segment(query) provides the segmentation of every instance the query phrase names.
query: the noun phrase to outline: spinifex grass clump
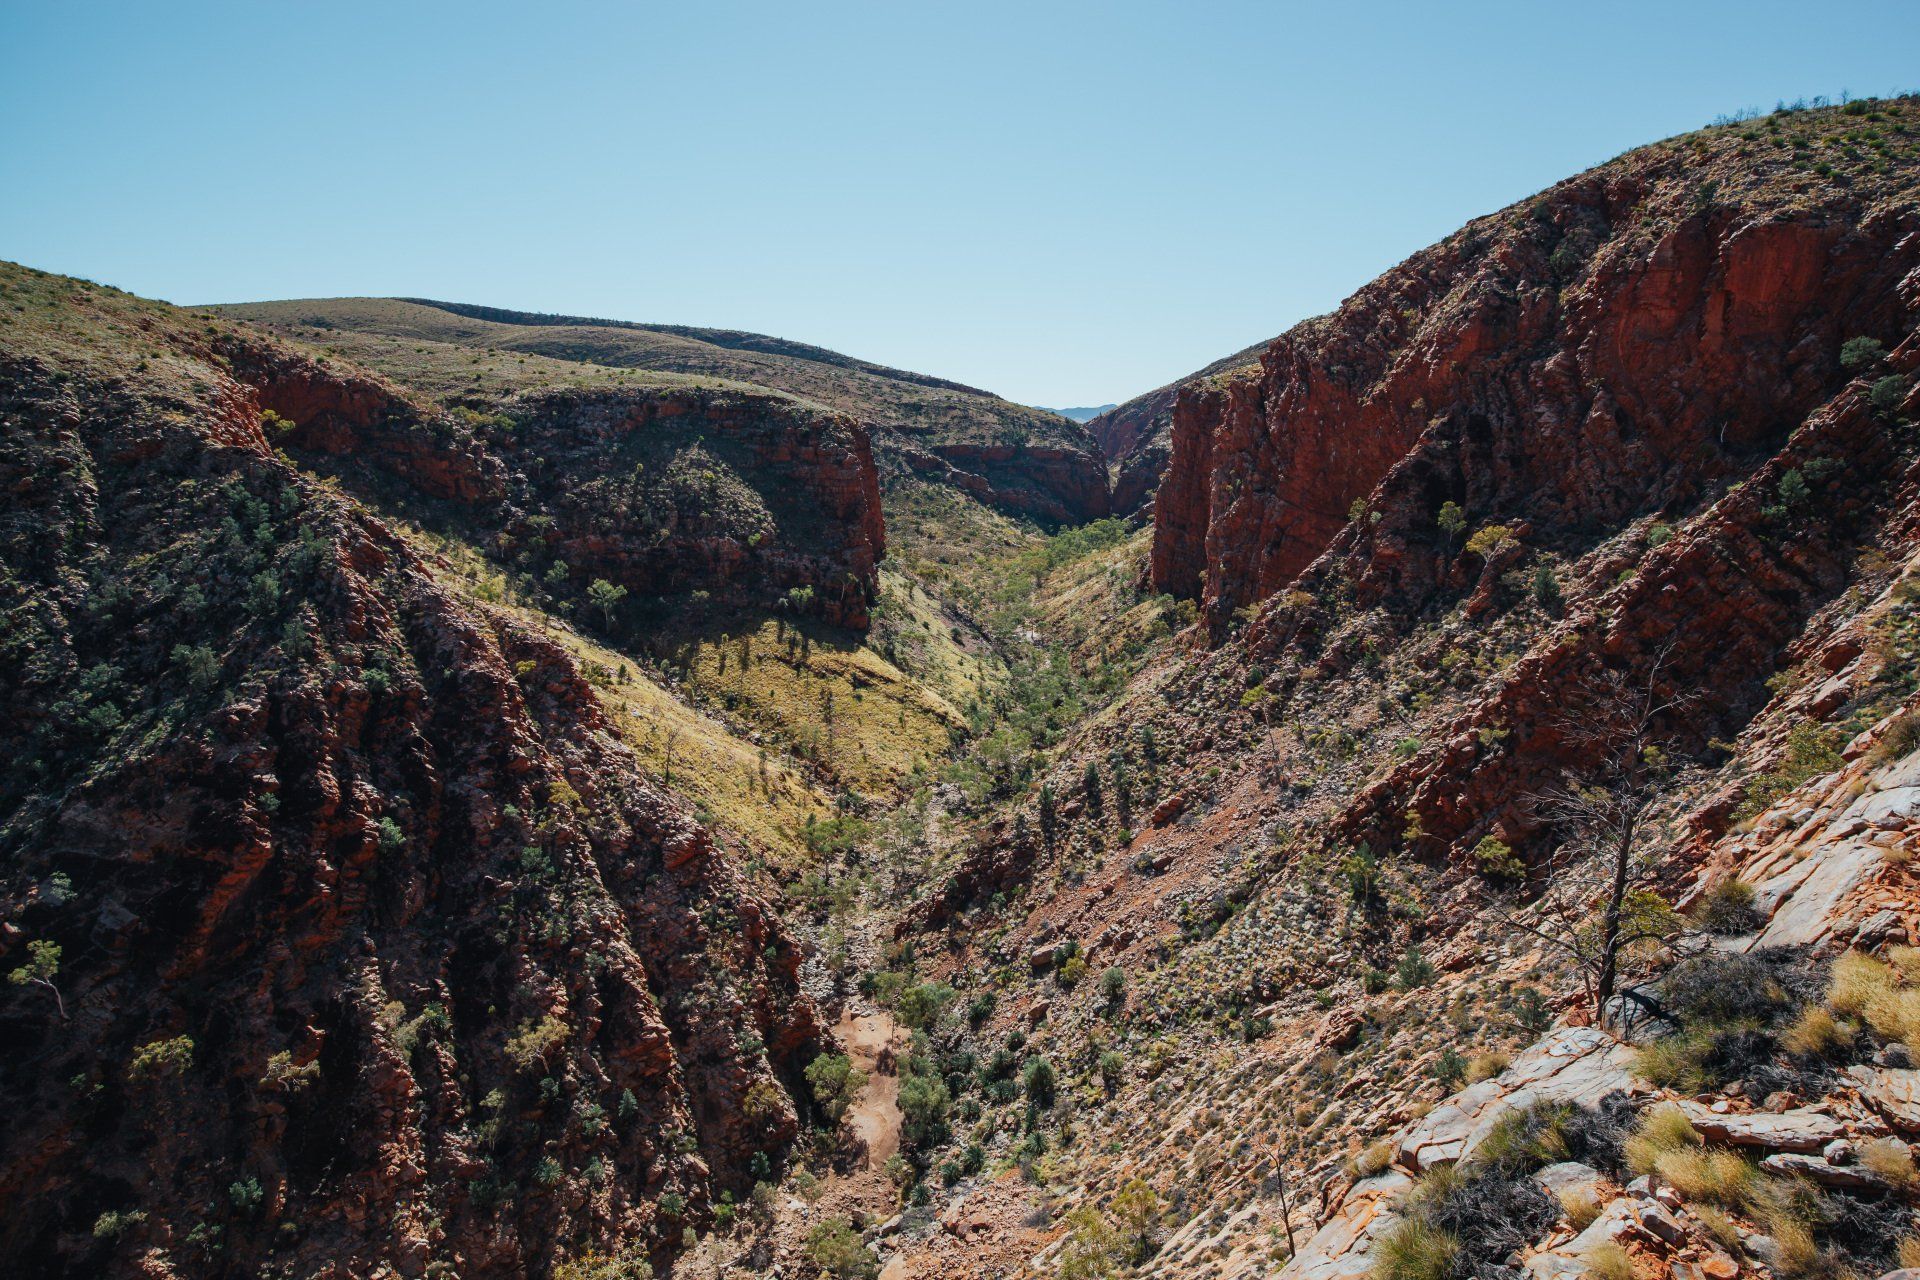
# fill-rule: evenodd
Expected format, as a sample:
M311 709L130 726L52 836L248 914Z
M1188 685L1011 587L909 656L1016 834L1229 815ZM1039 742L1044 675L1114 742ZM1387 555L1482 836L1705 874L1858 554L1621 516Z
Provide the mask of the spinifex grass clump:
M1799 1028L1794 1020L1818 992L1818 975L1799 950L1771 948L1745 955L1712 951L1683 960L1667 973L1645 1002L1667 1022L1667 1030L1641 1048L1635 1069L1651 1082L1683 1092L1696 1092L1741 1079L1764 1091L1795 1086L1802 1072L1782 1058L1783 1040L1798 1044L1817 1039L1818 1028Z
M1381 1240L1374 1253L1373 1280L1463 1280L1539 1239L1564 1211L1532 1176L1546 1164L1579 1159L1605 1168L1617 1168L1626 1106L1624 1098L1609 1098L1595 1111L1562 1104L1536 1106L1504 1115L1465 1161L1432 1170L1412 1188L1401 1207L1402 1220Z
M1774 1273L1793 1278L1872 1274L1891 1266L1910 1223L1909 1189L1914 1177L1911 1156L1892 1144L1868 1144L1860 1164L1892 1185L1887 1189L1822 1188L1802 1178L1769 1176L1743 1153L1708 1145L1679 1108L1664 1104L1647 1110L1624 1147L1629 1172L1649 1176L1675 1189L1687 1202L1689 1209L1723 1241L1740 1240L1734 1217L1752 1222L1775 1242Z

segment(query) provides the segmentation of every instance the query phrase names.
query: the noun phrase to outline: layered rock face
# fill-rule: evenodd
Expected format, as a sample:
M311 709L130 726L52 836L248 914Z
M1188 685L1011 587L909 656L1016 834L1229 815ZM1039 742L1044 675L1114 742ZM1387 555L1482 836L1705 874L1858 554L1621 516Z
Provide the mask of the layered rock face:
M498 546L561 598L582 598L591 579L602 578L641 597L682 597L699 590L726 600L763 602L801 592L809 608L837 625L865 628L885 547L878 481L867 432L851 420L778 395L748 390L538 390L453 413L430 410L375 378L240 337L221 344L231 368L282 421L274 443L390 474L423 496L464 506L464 520L492 530Z
M1121 404L1089 420L1086 426L1114 467L1111 497L1112 511L1118 515L1131 515L1147 507L1154 496L1170 459L1173 411L1182 391L1256 364L1265 344L1260 344L1219 360L1187 377Z
M455 303L402 299L320 299L235 305L225 311L303 338L345 342L355 359L409 384L420 341L487 353L527 353L611 369L643 370L767 389L843 414L871 432L889 476L911 475L950 487L1003 514L1051 526L1083 523L1109 513L1105 459L1084 427L1050 411L1022 406L960 383L885 367L813 346L750 333L536 314Z
M100 299L75 284L44 329L0 333L0 479L14 504L0 536L7 661L0 668L7 770L0 784L0 968L35 975L0 988L0 1094L10 1119L0 1143L0 1252L20 1275L422 1275L436 1262L463 1276L524 1276L589 1252L664 1262L723 1189L744 1192L757 1156L779 1166L800 1122L790 1089L821 1034L792 938L714 850L706 832L643 777L563 651L537 633L453 596L383 524L278 458L260 429L260 390L230 374L199 327L158 306ZM408 414L373 391L301 371L265 396L304 416L308 443L350 442L412 469L416 455L387 445ZM448 497L485 502L500 473L484 464L443 472Z
M1182 390L1174 412L1170 465L1156 504L1153 581L1159 589L1198 598L1216 630L1236 608L1264 599L1292 580L1347 527L1356 502L1370 499L1386 523L1357 527L1379 558L1399 554L1405 576L1431 574L1435 514L1450 500L1476 520L1526 521L1542 534L1573 536L1695 500L1712 486L1744 475L1834 389L1840 343L1851 336L1896 337L1904 304L1899 286L1920 259L1914 211L1898 178L1875 174L1844 186L1786 179L1769 169L1787 160L1743 158L1723 141L1704 149L1674 144L1631 154L1466 229L1373 282L1329 317L1300 325L1268 347L1255 374Z
M691 391L683 393L552 392L526 397L507 405L518 510L507 526L521 540L541 543L552 560L653 596L715 589L748 598L806 592L815 610L837 625L866 628L886 544L877 475L866 432L850 420L768 394Z
M1104 465L1090 450L1027 442L1016 444L933 444L928 451L952 468L959 485L999 510L1038 521L1044 525L1074 525L1105 517L1111 510Z

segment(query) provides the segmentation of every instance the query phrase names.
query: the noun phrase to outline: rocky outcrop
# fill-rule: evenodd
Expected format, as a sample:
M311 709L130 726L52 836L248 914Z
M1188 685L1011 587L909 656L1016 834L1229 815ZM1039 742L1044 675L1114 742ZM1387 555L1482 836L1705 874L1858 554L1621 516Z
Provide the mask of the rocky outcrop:
M1182 389L1174 410L1171 464L1156 503L1152 580L1158 589L1199 599L1216 633L1236 609L1277 593L1343 534L1404 592L1430 585L1455 536L1434 524L1443 503L1456 503L1471 523L1524 521L1548 540L1618 526L1638 514L1683 506L1744 475L1836 388L1841 342L1860 334L1891 341L1904 334L1920 259L1920 219L1903 169L1810 193L1781 172L1788 161L1747 155L1727 133L1698 148L1669 143L1625 156L1467 228L1369 284L1331 316L1302 324L1268 346L1255 373Z
M664 1262L723 1190L745 1192L757 1156L779 1163L801 1124L791 1089L821 1034L792 938L717 852L706 832L642 774L562 649L534 631L461 601L379 520L275 456L257 423L261 399L306 413L313 443L379 449L408 409L284 356L267 379L257 363L226 372L189 327L156 310L125 348L56 328L0 353L0 482L16 505L0 536L8 627L0 683L9 769L0 785L0 970L40 964L44 982L0 986L0 1094L11 1120L0 1140L0 1251L20 1275L252 1275L269 1265L308 1276L422 1275L433 1261L467 1276L524 1276L586 1251Z
M368 374L241 335L221 340L218 352L267 417L274 445L338 460L352 474L385 473L424 497L467 507L466 518L512 544L545 591L583 605L590 580L600 577L642 598L683 597L698 590L732 601L807 601L805 608L838 625L865 629L886 544L876 469L866 431L844 418L775 394L727 390L549 391L447 412L426 407Z
M1104 464L1092 451L1036 444L967 443L931 444L928 450L963 475L985 482L979 495L993 507L1049 525L1082 524L1109 515L1110 505Z
M399 478L429 497L465 503L491 503L505 496L505 467L460 419L423 408L398 390L361 371L302 355L278 345L231 333L216 341L215 351L242 386L250 388L261 414L271 414L272 445L356 459Z
M752 333L527 313L463 304L400 299L318 299L232 306L221 310L310 340L345 331L355 335L354 358L378 368L401 385L421 385L415 345L423 337L480 353L522 353L593 366L687 375L710 387L713 380L826 409L861 425L887 462L887 479L910 473L953 488L1002 513L1052 526L1083 523L1108 513L1106 466L1098 446L1082 426L1050 411L1012 403L989 393L951 381L889 368L804 344ZM943 458L946 467L925 468L920 458Z
M1176 401L1184 389L1211 381L1231 371L1257 365L1264 342L1215 362L1193 374L1107 410L1087 422L1087 428L1113 466L1111 506L1116 515L1130 515L1143 510L1152 500L1171 456L1172 419Z
M790 600L803 591L811 608L835 624L863 629L878 591L878 565L886 546L877 474L866 431L847 419L774 395L700 390L681 393L555 392L523 397L502 409L512 427L489 430L488 437L514 465L514 506L506 529L521 545L535 545L543 562L565 564L572 578L601 577L645 596L670 596L701 590L748 598Z

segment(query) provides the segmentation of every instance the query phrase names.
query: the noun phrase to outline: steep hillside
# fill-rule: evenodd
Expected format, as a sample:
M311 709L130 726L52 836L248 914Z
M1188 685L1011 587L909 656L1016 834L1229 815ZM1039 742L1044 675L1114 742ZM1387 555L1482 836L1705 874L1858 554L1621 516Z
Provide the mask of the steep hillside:
M1029 1263L1042 1274L1087 1257L1157 1275L1269 1275L1317 1226L1332 1234L1304 1275L1446 1280L1517 1263L1554 1221L1521 1217L1504 1245L1464 1233L1425 1271L1367 1250L1366 1213L1332 1224L1348 1183L1401 1161L1380 1205L1432 1165L1376 1146L1476 1074L1539 1073L1571 1051L1522 1052L1557 1019L1591 1024L1595 971L1574 956L1608 892L1590 811L1630 796L1633 906L1661 938L1616 957L1620 984L1674 1010L1667 965L1704 947L1726 918L1681 922L1672 904L1745 901L1782 923L1770 978L1790 993L1751 1014L1677 1012L1620 1047L1619 1004L1608 1004L1607 1063L1638 1062L1614 1134L1663 1089L1730 1088L1729 1109L1782 1111L1797 1096L1855 1099L1795 1055L1784 1029L1822 985L1835 950L1920 944L1900 814L1874 852L1815 867L1831 839L1872 830L1894 800L1847 826L1860 793L1905 786L1865 768L1836 778L1827 807L1784 798L1872 751L1878 768L1912 750L1911 567L1920 548L1920 101L1902 100L1741 121L1631 153L1449 239L1268 348L1256 368L1177 395L1171 469L1157 499L1150 572L1155 588L1199 603L1195 649L1160 654L1119 700L1083 725L900 928L891 985L956 991L927 1048L960 1117L924 1157L957 1192L940 1225L887 1244L902 1275L954 1273L944 1235L994 1234L1043 1211L1054 1215L1053 1244ZM1888 1265L1913 1203L1899 1182L1849 1182L1823 1165L1827 1200L1768 1210L1764 1185L1726 1208L1755 1239L1725 1256L1743 1273L1809 1232L1796 1274ZM1829 1062L1906 1069L1897 1019L1834 1040ZM1419 1203L1469 1205L1438 1181L1396 1212L1430 1224ZM1799 844L1758 856L1744 833L1791 830ZM1657 1275L1707 1256L1663 1243ZM1861 1141L1887 1122L1861 1116L1834 1132ZM1736 1025L1766 1035L1732 1057Z
M530 357L621 370L716 379L774 389L848 415L871 428L891 489L919 482L953 488L1001 513L1052 525L1081 522L1107 513L1105 473L1097 448L1082 427L1048 411L1019 406L957 383L886 368L822 349L752 334L523 313L461 304L395 299L319 299L233 305L223 311L318 345L328 346L401 382L444 395L462 387L421 381L420 369L448 352L469 354L483 389L492 371Z
M1087 428L1113 466L1112 511L1129 516L1150 504L1171 455L1172 420L1175 401L1184 389L1256 364L1266 344L1258 344L1214 362L1188 376L1116 406L1110 406L1086 422Z
M1233 610L1271 595L1308 565L1350 521L1354 505L1386 487L1355 535L1381 543L1429 533L1442 502L1454 501L1475 521L1529 522L1545 538L1615 527L1634 514L1678 506L1747 473L1831 391L1844 338L1898 336L1905 303L1895 287L1913 266L1911 162L1916 142L1898 107L1885 125L1837 112L1783 116L1694 135L1624 156L1466 228L1363 288L1333 315L1302 324L1266 348L1257 370L1177 397L1171 459L1156 507L1154 581L1160 589L1198 597L1216 629ZM1423 557L1409 555L1405 572L1420 573Z
M0 1144L0 1249L22 1275L421 1274L432 1262L465 1275L521 1275L590 1253L664 1262L716 1203L784 1154L809 1106L789 1096L822 1031L798 980L800 948L616 737L574 661L538 631L452 593L391 529L274 452L267 400L303 412L308 442L378 429L382 460L414 465L398 436L455 432L348 369L315 370L257 335L83 283L9 267L0 272L0 468L15 502L4 525L6 776L0 787L0 966L17 977L0 998L0 1090L11 1120ZM481 498L500 474L473 438L455 437L434 456L472 463Z

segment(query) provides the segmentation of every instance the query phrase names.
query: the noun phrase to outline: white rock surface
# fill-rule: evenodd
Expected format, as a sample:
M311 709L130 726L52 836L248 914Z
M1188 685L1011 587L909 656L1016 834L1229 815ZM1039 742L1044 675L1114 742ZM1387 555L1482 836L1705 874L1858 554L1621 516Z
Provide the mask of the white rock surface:
M1584 1027L1559 1028L1518 1056L1502 1074L1461 1090L1402 1132L1394 1141L1398 1164L1421 1171L1465 1157L1479 1144L1503 1114L1536 1102L1557 1101L1591 1105L1615 1090L1644 1091L1645 1086L1634 1079L1628 1068L1634 1052L1601 1030Z

